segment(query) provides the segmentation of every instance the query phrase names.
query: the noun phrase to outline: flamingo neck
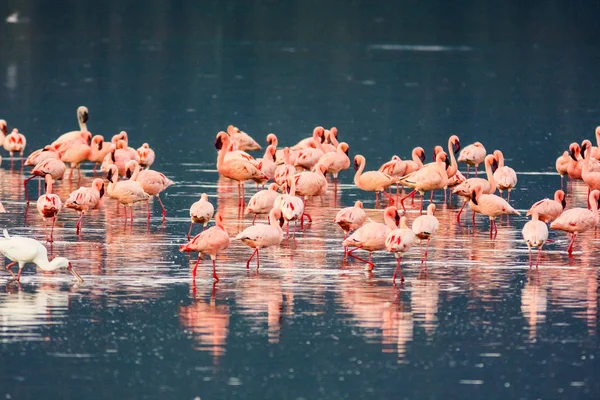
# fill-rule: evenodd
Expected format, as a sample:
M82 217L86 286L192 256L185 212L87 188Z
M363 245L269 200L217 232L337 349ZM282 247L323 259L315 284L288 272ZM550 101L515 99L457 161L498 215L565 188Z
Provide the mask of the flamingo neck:
M358 186L358 182L360 181L360 178L365 167L366 162L365 160L361 160L359 165L359 169L357 170L355 174L354 181L355 185Z
M453 148L451 140L449 138L448 145L448 154L450 155L451 161L451 166L449 170L447 172L448 177L451 177L455 175L458 169L458 167Z
M315 146L316 149L322 150L322 147L321 140L318 134L316 132L314 133L313 134L313 142Z
M219 170L222 165L223 165L226 153L228 152L229 147L230 143L228 138L223 140L222 146L218 153L217 164L217 170Z
M138 181L137 180L140 170L140 166L136 161L135 165L134 170L130 178L130 180L134 181Z
M384 215L384 224L393 230L398 228L398 226L395 219L386 213Z
M503 153L499 152L498 153L498 168L503 168L504 166L504 160Z
M283 160L284 158L284 164L289 165L291 165L290 158L290 151L289 149L286 151L284 151L284 155Z
M292 179L292 183L291 183L289 195L291 196L295 196L296 188L296 180L293 176Z
M45 177L44 177L46 185L46 193L48 194L52 194L53 186L53 179L51 175L49 174L45 174Z
M419 170L422 166L423 168L423 164L420 158L417 154L416 151L418 150L414 149L412 153L412 158L414 162L416 162L419 167Z
M485 165L486 173L488 181L490 184L491 189L491 193L493 193L496 191L497 185L494 178L494 174L492 172L491 166L490 164L486 162Z

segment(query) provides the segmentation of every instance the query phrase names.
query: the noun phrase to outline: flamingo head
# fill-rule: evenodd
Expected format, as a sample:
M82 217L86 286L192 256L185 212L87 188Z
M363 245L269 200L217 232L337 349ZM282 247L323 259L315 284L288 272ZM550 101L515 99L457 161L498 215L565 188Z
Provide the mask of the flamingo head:
M8 130L6 121L4 120L0 120L0 131L5 135L9 134L8 133Z
M215 142L215 147L217 150L221 150L224 146L224 145L229 144L229 137L226 132L220 131L217 135Z
M83 106L79 106L77 112L78 118L82 123L86 123L88 119L89 115L87 107Z
M590 141L586 139L586 140L583 141L581 147L581 154L583 158L585 158L586 152L586 151L589 147L590 150L592 147L592 145Z
M420 148L418 148L417 154L421 162L425 162L426 158L424 149Z
M273 144L277 143L277 138L275 134L271 133L267 135L267 141L269 145L273 145Z
M571 158L575 161L578 161L577 157L580 153L580 149L578 144L576 143L571 143L569 147L569 154Z
M442 147L438 145L439 146L435 146L433 152L433 158L431 159L435 160L437 156L437 154L443 151L443 149Z
M563 190L557 190L555 193L555 200L561 203L563 210L566 208L566 203L565 194Z
M357 170L359 169L361 164L361 160L359 156L360 155L358 155L354 157L354 167L355 171L359 171Z
M337 146L347 155L345 156L349 156L349 145L347 143L343 142L342 142Z
M330 137L332 137L337 138L338 134L338 129L335 127L331 127L330 130Z
M451 135L450 141L452 145L453 146L451 146L454 153L458 153L460 151L461 147L459 138L455 135L453 135L452 137Z
M112 179L115 173L116 168L112 165L110 165L107 172L107 179L112 183L114 183Z

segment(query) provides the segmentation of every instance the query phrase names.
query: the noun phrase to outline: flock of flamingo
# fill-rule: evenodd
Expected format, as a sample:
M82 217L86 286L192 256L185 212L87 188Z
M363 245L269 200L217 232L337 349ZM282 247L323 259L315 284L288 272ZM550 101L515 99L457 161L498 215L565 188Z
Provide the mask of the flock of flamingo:
M396 156L376 170L366 171L366 159L361 154L353 157L355 186L362 191L375 192L377 208L380 193L390 203L383 211L383 223L368 219L361 201L338 211L334 221L346 233L342 242L344 254L364 262L369 271L373 269L372 252L385 250L393 254L397 261L392 280L396 282L397 273L404 282L401 266L402 256L418 242L421 250L421 263L426 265L429 242L439 228L433 196L434 190L443 190L445 203L454 193L465 199L457 216L458 222L466 204L472 211L473 224L477 212L489 218L491 240L497 233L496 218L502 215L521 214L509 204L511 191L517 184L517 175L513 169L505 165L503 153L499 150L489 154L479 141L463 148L458 137L453 134L448 140L446 152L442 146L435 146L433 162L424 165L425 151L420 146L412 150L412 160L403 160ZM337 141L338 129L316 127L312 135L289 147L278 149L278 137L272 133L267 136L267 146L263 157L255 159L247 151L260 150L261 146L246 133L231 125L216 135L217 169L220 175L238 183L238 208L246 214L254 214L253 222L234 237L253 249L246 263L247 269L254 257L259 269L261 249L280 245L285 238L295 238L298 221L304 230L304 220L312 221L306 202L308 198L325 195L329 184L326 174L331 174L337 191L338 174L350 167L349 144ZM79 129L65 133L49 144L29 155L22 165L32 167L31 176L24 181L25 195L28 203L27 181L40 176L45 182L45 192L37 199L37 208L46 226L46 242L52 242L55 221L64 206L80 213L75 229L77 234L81 233L83 216L101 205L105 194L125 207L125 222L133 220L133 204L145 201L150 219L149 199L154 196L161 204L163 220L167 214L159 194L175 183L163 174L150 168L156 157L147 142L137 149L129 147L128 133L122 131L106 143L102 135L93 135L87 130L88 110L82 106L77 109ZM560 176L583 180L589 186L588 207L566 209L564 190L557 190L552 200L547 198L534 203L526 214L531 217L521 231L529 250L529 267L533 267L532 248L538 248L536 269L539 265L543 245L548 241L548 228L565 231L572 236L567 251L570 257L577 234L596 227L599 218L600 188L600 149L585 139L580 146L573 142L555 164ZM200 253L192 273L194 281L203 255L209 255L212 261L214 281L218 281L216 257L230 246L231 238L224 226L222 213L216 211L205 193L191 206L188 242L180 247L180 251ZM46 272L66 268L78 279L83 280L66 258L57 257L49 261L46 246L34 239L9 235L6 229L0 241L0 251L12 262L5 267L18 282L25 263L33 263ZM82 162L95 162L94 175L99 164L107 179L95 178L90 187L82 187L72 192L64 202L52 190L54 183L64 178L69 164L68 179L72 179L75 168L80 178ZM9 133L5 120L0 120L0 142L10 154L12 169L14 153L24 154L26 137L16 129ZM411 196L413 203L416 192L420 193L420 215L408 225L405 202ZM246 206L245 197L245 181L255 181L257 190ZM204 230L191 239L193 223L203 224ZM424 192L431 192L430 202L423 216ZM478 178L478 165L485 165L486 178ZM458 169L458 162L467 164L466 178ZM357 250L368 251L368 260L354 254ZM254 223L260 215L267 215L267 223ZM20 267L16 276L11 269L16 263ZM413 190L404 196L404 186ZM213 217L216 225L206 228ZM600 126L595 135L600 143ZM473 166L475 177L468 177ZM426 242L424 253L421 245Z

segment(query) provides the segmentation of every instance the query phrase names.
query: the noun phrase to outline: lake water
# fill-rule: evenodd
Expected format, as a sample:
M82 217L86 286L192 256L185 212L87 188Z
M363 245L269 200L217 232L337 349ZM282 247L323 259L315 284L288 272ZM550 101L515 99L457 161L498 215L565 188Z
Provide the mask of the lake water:
M27 267L19 287L4 273L0 291L0 398L59 398L438 399L599 399L598 235L591 231L577 239L573 259L566 256L567 235L553 231L538 272L529 270L521 232L525 216L501 220L496 240L489 239L487 219L455 221L458 199L445 206L440 193L435 194L441 228L433 242L426 272L415 249L404 258L405 284L392 286L393 256L375 252L375 269L370 275L358 260L343 261L342 233L332 222L337 210L361 198L373 219L381 220L381 206L375 210L374 195L357 190L352 183L353 171L343 171L338 189L307 203L314 222L279 248L263 251L260 271L244 268L250 249L238 242L217 260L221 281L214 285L208 260L201 265L195 285L190 273L196 257L177 251L186 240L189 207L203 191L224 215L227 230L233 237L252 220L238 216L235 185L217 176L214 134L233 123L265 144L266 133L276 132L282 144L293 144L310 134L315 125L337 126L352 155L362 153L367 159L367 169L374 169L395 154L407 159L413 146L424 146L429 161L434 144L446 145L449 134L458 134L463 146L479 139L489 151L501 148L520 181L510 200L521 212L561 187L553 163L570 142L591 139L600 120L597 3L532 1L526 5L471 1L458 3L438 1L379 4L363 1L158 2L84 1L61 5L54 2L15 0L0 6L2 19L19 10L19 24L0 23L1 118L27 135L27 154L76 126L76 106L85 105L90 109L89 129L108 138L125 129L134 147L148 141L158 154L154 167L177 182L162 196L169 213L165 222L155 201L151 223L145 219L145 205L136 205L134 226L123 226L124 211L109 200L85 218L83 234L75 235L76 213L64 209L59 216L51 253L69 257L86 282L77 285L66 272L47 274ZM3 152L0 199L9 213L0 215L0 224L14 234L44 239L43 223L33 203L27 208L21 184L28 171L10 170L7 153ZM64 201L71 191L92 181L91 165L84 166L85 179L57 183L56 191ZM568 183L568 206L585 206L587 189L581 181ZM409 221L419 213L410 207Z

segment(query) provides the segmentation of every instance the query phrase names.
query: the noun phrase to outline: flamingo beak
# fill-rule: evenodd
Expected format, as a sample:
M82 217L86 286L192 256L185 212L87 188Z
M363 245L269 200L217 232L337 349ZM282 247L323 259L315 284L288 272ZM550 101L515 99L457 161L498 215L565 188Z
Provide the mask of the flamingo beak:
M85 111L81 113L81 121L84 123L88 121L88 116L89 118L88 112L85 112Z
M102 150L103 145L103 141L99 141L98 144L98 150Z
M101 199L105 193L105 189L104 184L103 184L99 192L100 196Z
M273 160L275 163L277 159L276 158L276 154L273 154Z
M116 163L115 152L116 151L112 151L111 154L111 158L113 163Z
M348 156L349 156L349 149L346 149L344 153Z
M400 216L398 212L396 210L395 217L395 221L397 227L400 223Z
M495 172L498 168L498 161L496 160L494 160L492 164L492 172Z
M179 250L181 252L189 251L188 246L187 248L187 244L183 244L185 245L180 245Z
M451 165L451 163L448 157L445 158L446 169L448 169Z
M575 155L575 153L573 149L570 149L569 152L570 157L575 161L578 161Z
M325 136L323 133L321 136L321 143L324 143L325 141Z
M422 163L423 162L426 160L425 154L424 150L421 155L419 157Z
M217 150L221 150L223 146L223 143L221 138L220 136L216 139L215 143L215 147Z
M284 225L285 221L283 217L284 216L280 216L279 221L280 227L282 227Z
M112 183L113 183L112 178L113 174L112 169L109 169L108 173L107 171L107 179Z
M129 180L131 178L132 174L131 170L129 169L127 169L126 172L126 176Z
M583 159L585 159L585 152L587 148L587 143L584 143L581 148L581 154Z
M82 282L84 282L84 280L75 270L70 262L69 263L67 268L70 273L76 278Z
M561 200L561 203L563 210L566 208L566 200L563 196L562 202Z
M453 149L454 153L458 153L460 150L461 149L460 142L457 140L454 144Z
M471 200L477 207L478 203L476 197L476 193L477 192L473 191L471 196Z
M359 167L359 165L357 161L355 159L354 163L354 167L355 171L358 171Z

